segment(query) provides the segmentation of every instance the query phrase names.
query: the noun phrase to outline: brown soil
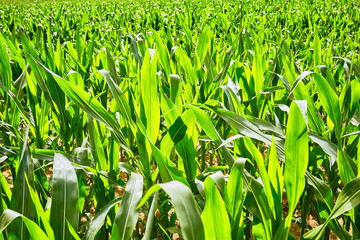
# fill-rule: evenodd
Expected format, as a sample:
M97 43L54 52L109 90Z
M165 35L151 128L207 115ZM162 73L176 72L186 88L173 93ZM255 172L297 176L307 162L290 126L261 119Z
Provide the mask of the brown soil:
M47 180L49 180L53 175L53 168L52 167L48 167L46 168L46 172Z
M11 172L9 168L7 167L8 168L4 168L4 170L2 172L3 175L6 179L8 183L10 189L12 190L13 188L13 184L11 180L9 180L11 177Z

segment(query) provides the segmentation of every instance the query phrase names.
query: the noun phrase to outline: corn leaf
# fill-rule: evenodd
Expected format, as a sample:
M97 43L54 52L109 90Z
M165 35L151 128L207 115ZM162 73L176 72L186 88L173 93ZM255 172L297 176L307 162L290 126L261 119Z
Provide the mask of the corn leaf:
M215 184L215 182L212 178L208 177L204 182L204 186L206 197L206 202L205 207L202 213L201 218L204 225L205 237L206 240L215 239L231 239L231 230L229 218L226 209L224 201L221 196Z
M52 198L50 219L50 223L54 231L56 239L72 239L72 237L67 226L67 220L71 224L73 228L77 230L79 225L79 221L80 213L76 208L77 202L79 198L78 185L78 181L76 173L74 168L70 162L65 156L61 154L55 153L54 157L53 174L53 179Z
M185 185L180 182L176 181L171 182L153 185L146 193L143 197L141 201L138 205L138 208L143 205L152 194L162 189L171 197L171 201L174 207L180 223L182 236L186 240L196 239L203 240L204 238L204 230L200 215L200 212L196 203L193 195L190 189Z

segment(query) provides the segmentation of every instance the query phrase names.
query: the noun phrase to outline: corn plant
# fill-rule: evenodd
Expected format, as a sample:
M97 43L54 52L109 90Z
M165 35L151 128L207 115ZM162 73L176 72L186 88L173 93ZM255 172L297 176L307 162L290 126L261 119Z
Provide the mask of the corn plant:
M0 239L145 239L183 239L187 240L236 239L360 239L360 150L359 146L360 120L359 113L360 93L359 40L360 2L339 0L271 1L254 0L228 1L197 0L187 1L48 1L23 2L2 0L0 9Z

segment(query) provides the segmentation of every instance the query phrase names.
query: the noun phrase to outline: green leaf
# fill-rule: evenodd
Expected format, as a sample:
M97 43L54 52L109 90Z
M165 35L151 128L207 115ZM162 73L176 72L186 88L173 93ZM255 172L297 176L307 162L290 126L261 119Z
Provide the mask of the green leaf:
M68 220L66 221L67 225L67 226L72 237L76 240L81 240L81 239L76 231L72 226Z
M165 72L168 77L170 76L170 67L169 54L166 48L162 42L160 37L157 32L153 29L151 31L153 35L156 44L156 48L159 53L159 60Z
M231 230L230 223L225 204L215 184L215 181L209 177L205 179L204 185L206 197L206 202L205 207L202 213L201 218L204 225L205 235L205 239L225 239L223 240L231 239Z
M54 159L53 170L53 177L52 198L50 219L50 223L54 231L56 239L72 239L71 235L67 226L66 221L70 221L69 222L76 231L78 229L80 214L76 207L79 197L77 176L74 168L70 162L65 156L61 154L55 153Z
M112 95L114 98L117 104L118 108L120 112L129 123L131 123L131 112L129 104L124 94L124 93L118 86L114 80L109 73L105 70L99 70L99 73L101 73L108 85Z
M267 171L271 185L271 191L273 196L274 202L274 215L276 222L277 228L281 225L283 214L282 198L283 194L284 184L283 169L280 165L277 156L274 138L274 136L272 142L270 149L270 152L268 162L268 167Z
M315 189L317 198L319 200L326 204L329 210L331 210L333 206L333 195L329 186L324 182L320 179L311 174L310 172L306 171L305 177L306 175L306 180L310 186L311 185Z
M188 125L194 122L195 115L189 110L184 112L181 116L178 117L174 123L169 129L169 134L172 140L175 145L175 148L179 155L182 159L184 164L184 168L186 176L189 181L193 181L195 179L197 172L197 166L195 160L196 152L193 138L197 136L190 137L192 132L189 132L187 124ZM176 111L171 111L174 113ZM166 122L170 122L169 120Z
M3 190L1 190L3 195L5 196L10 200L11 200L12 196L12 192L9 186L7 181L2 172L0 172L0 183L1 187L0 188ZM3 211L5 206L3 204L3 209L2 207L1 212ZM2 195L2 199L4 199L4 198Z
M150 208L149 212L147 216L146 229L144 237L143 236L142 240L150 240L151 238L152 229L154 224L155 213L157 208L158 194L160 193L156 192L155 192Z
M188 186L190 185L188 183L182 174L178 169L173 162L171 162L169 158L154 145L151 141L147 133L146 132L145 128L140 119L138 115L136 115L137 121L137 126L139 133L141 133L147 140L150 145L152 153L159 169L159 172L163 182L167 182L175 180L179 181Z
M185 178L173 162L170 161L156 146L151 143L151 145L152 153L158 166L160 175L163 182L168 182L176 180L181 182L187 186L189 186L189 184L186 180Z
M182 159L184 164L184 168L186 176L189 181L193 181L195 179L197 172L197 166L195 161L196 153L194 144L193 139L197 135L189 133L189 127L194 121L195 117L192 111L185 111L181 116L179 111L170 99L163 93L161 95L161 108L164 113L165 122L169 129L167 137L164 137L162 141L162 149L166 153L170 151L173 145L169 143L168 144L164 143L165 139L170 136L176 149L178 153Z
M272 140L271 136L265 134L260 131L255 125L245 118L244 117L230 111L222 109L212 108L215 113L216 113L223 119L236 129L243 135L256 139L265 143L270 146L272 142ZM277 151L279 159L282 160L284 159L284 148L281 142L276 142Z
M55 236L48 219L47 218L38 194L30 185L28 180L27 179L27 184L31 197L31 199L35 208L37 218L38 218L37 222L40 223L41 221L41 225L45 231L47 235L50 240L55 240Z
M29 124L25 131L24 142L22 149L17 173L12 194L10 205L10 209L11 209L26 217L30 219L34 219L34 210L33 205L31 201L28 200L31 198L27 182L32 186L34 185L34 166L29 149L27 144L29 131ZM11 225L9 230L10 236L14 236L15 238L24 239L28 237L27 231L24 227L24 224L21 218L14 221Z
M121 198L117 198L108 203L102 208L100 212L99 211L91 221L83 239L87 240L91 240L95 239L96 235L102 226L104 225L107 215L111 208L112 208L122 200L122 196Z
M0 179L0 216L2 214L4 210L3 196L2 183ZM3 176L3 175L4 174L0 173L0 178L1 180ZM6 184L7 186L7 183Z
M329 117L334 124L336 128L336 135L339 140L340 138L341 131L340 133L341 125L341 114L339 102L339 99L337 95L329 83L324 77L319 74L313 72L313 76L316 84L317 93L322 104L322 105L329 116Z
M30 124L35 125L34 121L33 120L30 115L30 114L27 113L21 104L21 103L18 97L5 86L1 80L1 77L0 80L0 88L3 89L15 104L18 109L20 110L21 114L26 121L28 123L32 123Z
M350 182L351 180L355 178L355 174L352 168L351 163L352 160L347 156L346 152L338 148L337 151L337 163L340 177L344 184L346 184Z
M189 79L189 83L194 86L197 82L197 79L195 70L193 65L192 64L190 59L186 54L182 48L178 47L177 46L174 51L176 59L180 62L181 66Z
M20 49L16 47L16 45L12 42L10 38L6 37L3 32L0 32L0 41L6 44L6 46L10 49L10 53L15 55L18 63L20 64L21 69L25 69L26 65L26 62L24 58L22 57Z
M294 90L298 85L301 81L302 81L309 75L313 73L314 72L309 71L305 71L299 75L293 84L293 87L292 85L291 90L289 94L289 98L291 96Z
M211 36L210 28L206 26L203 30L198 40L196 47L196 55L195 66L196 70L199 70L202 66L204 62L205 58L210 46L210 34Z
M171 182L153 185L146 193L139 204L138 208L144 204L154 192L158 191L162 188L171 198L171 202L173 205L180 223L182 236L186 240L194 240L192 239L200 240L204 240L204 231L203 226L200 215L199 209L193 195L191 191L187 186L180 182L176 181Z
M336 218L340 216L346 212L354 208L360 204L360 190L358 187L360 183L360 178L355 178L350 182L346 185L339 195L337 199L333 209L330 214L327 220L321 225L311 230L303 235L304 239L313 239L317 240L322 238L324 232L327 225L331 220Z
M280 166L279 161L277 157L275 144L274 137L270 148L270 152L268 166L268 170L267 170L271 184L275 191L279 199L281 200L282 198L284 184L283 177L283 172L281 167Z
M290 112L287 126L285 146L285 158L284 181L288 203L289 213L286 220L285 226L285 230L288 234L293 213L305 187L305 172L307 168L309 157L308 132L306 123L297 102L292 102L290 108ZM298 104L304 104L303 101Z
M307 105L309 122L309 127L318 135L322 135L325 130L324 122L323 121L318 111L315 107L313 100L307 88L303 82L298 82L297 87L293 89L293 92L296 100L305 100L307 101ZM285 72L288 79L293 86L297 78L297 74L294 68L294 64L290 64L293 62L289 62L287 58L282 55L282 62L284 66ZM278 75L282 80L284 80L282 76ZM291 90L292 89L287 90L290 92Z
M103 171L107 171L107 163L105 154L99 134L97 130L96 124L94 124L94 121L92 117L88 116L88 122L87 120L88 128L88 137L89 139L91 152L93 159L95 163L96 169L98 172Z
M256 39L254 42L254 49L255 47L254 56L254 60L252 64L252 72L254 80L254 89L256 94L259 94L263 88L264 82L264 59L262 55L263 53L262 48L260 45L262 40L257 38Z
M329 186L324 182L320 179L311 174L310 172L306 171L306 180L309 185L310 185L314 188L317 200L324 204L319 204L318 207L326 206L325 207L324 212L323 210L320 214L322 218L327 218L330 214L330 213L333 208L333 195L331 190ZM329 223L330 227L334 233L342 239L351 239L351 235L343 228L341 226L337 221L332 221ZM321 208L318 210L321 211Z
M337 146L331 142L325 139L314 134L309 133L308 135L311 140L318 144L325 153L330 157L330 162L332 166L337 160Z
M192 105L187 105L188 108L193 112L196 117L196 119L199 124L205 133L213 140L214 140L217 147L221 146L220 148L224 156L226 163L231 167L235 161L234 157L231 155L229 151L225 145L222 145L223 141L212 123L210 118L204 111L197 107Z
M110 52L108 48L106 50L107 60L108 70L109 68L111 78L118 83L119 83L118 79L120 78L117 75L115 63ZM107 72L105 73L109 73L105 70L99 70L99 72L102 71Z
M0 233L2 233L8 226L10 224L16 219L20 217L23 222L25 226L29 232L31 239L36 240L45 240L49 239L47 236L38 225L23 215L19 213L9 209L6 209L0 218Z
M231 217L231 231L232 239L239 239L240 235L239 233L241 226L242 216L242 207L244 203L246 195L243 198L243 182L244 170L246 159L244 158L238 158L235 162L231 170L229 178L227 187L228 201L226 204L229 214Z
M319 32L317 28L316 26L314 31L315 33L313 46L314 48L314 62L315 66L317 66L321 64L321 42L319 36Z
M122 201L118 210L115 217L114 224L111 236L111 239L118 239L129 240L131 237L138 219L139 212L135 209L137 205L141 199L142 195L143 183L143 177L136 173L131 173L129 180L126 186L124 195L123 196Z
M246 147L253 157L255 161L257 168L258 166L260 176L264 186L266 198L267 198L268 204L272 212L272 216L275 218L276 215L275 204L272 188L269 176L267 172L262 154L260 152L251 141L249 138L245 138L244 142Z
M271 208L270 208L268 199L265 193L265 189L263 185L259 181L254 178L244 169L244 183L247 188L249 188L249 193L246 197L245 204L247 208L253 215L256 221L260 221L263 226L264 233L263 235L264 239L271 239L272 235L272 225L274 218L273 219Z
M26 54L26 59L30 66L32 71L33 71L39 86L44 93L44 95L49 104L54 108L53 100L52 99L47 85L46 84L43 74L40 70L36 64L36 62L39 62L40 60L35 49L29 40L23 32L21 32L20 35L21 42L23 47Z
M181 97L183 92L182 89L182 83L179 75L173 74L171 74L170 77L170 97L171 101L177 105L181 105L182 101L182 99Z
M12 82L12 73L10 63L9 55L5 45L1 40L0 45L0 56L2 56L0 60L0 67L2 70L0 73L0 78L1 80L7 88L11 88Z
M98 100L91 96L84 90L79 87L54 73L46 67L39 61L36 62L48 72L54 76L54 78L60 87L64 92L75 104L86 112L91 116L98 121L107 125L112 132L113 132L115 137L121 146L131 154L131 151L122 132L121 132L120 128L115 119L112 118L112 117L101 104Z
M155 144L158 137L160 125L160 109L158 92L157 75L156 76L157 70L157 60L158 56L156 52L151 61L150 59L150 55L148 50L147 50L144 57L143 64L141 70L141 76L140 83L141 95L144 107L144 112L146 119L144 123L147 132L151 141Z

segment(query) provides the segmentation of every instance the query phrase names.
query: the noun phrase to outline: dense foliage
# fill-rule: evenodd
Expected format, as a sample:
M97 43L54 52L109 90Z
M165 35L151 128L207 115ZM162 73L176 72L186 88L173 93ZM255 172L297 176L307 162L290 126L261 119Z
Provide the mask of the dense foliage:
M359 127L360 73L359 61L360 25L360 2L340 0L244 1L217 1L201 0L171 1L143 1L39 2L33 3L1 2L0 10L0 239L183 239L190 240L213 239L327 239L336 237L347 240L360 238L360 168Z

